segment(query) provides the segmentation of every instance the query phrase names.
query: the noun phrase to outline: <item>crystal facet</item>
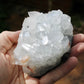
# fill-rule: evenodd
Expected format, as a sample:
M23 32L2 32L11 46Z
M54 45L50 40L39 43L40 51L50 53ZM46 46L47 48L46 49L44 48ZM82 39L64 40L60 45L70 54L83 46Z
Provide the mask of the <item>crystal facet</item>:
M15 48L14 53L15 64L20 65L22 65L24 72L29 74L31 76L40 76L44 74L48 71L57 66L60 62L63 55L67 52L69 52L71 44L71 39L73 35L73 28L71 23L71 19L68 15L64 14L63 13L62 11L58 10L54 10L47 13L33 12L29 12L29 17L25 18L25 19L22 26L22 30L19 36L18 43L17 47Z

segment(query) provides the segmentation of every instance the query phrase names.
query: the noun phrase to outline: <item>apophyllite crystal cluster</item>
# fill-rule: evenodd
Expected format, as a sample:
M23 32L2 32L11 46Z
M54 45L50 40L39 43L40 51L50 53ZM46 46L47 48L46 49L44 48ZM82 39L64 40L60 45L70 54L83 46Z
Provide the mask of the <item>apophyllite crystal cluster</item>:
M71 19L68 15L64 14L63 13L62 11L58 10L54 10L47 13L42 13L34 11L32 12L28 12L29 16L30 17L25 18L24 22L23 23L21 32L19 36L17 47L15 48L14 53L15 64L17 65L21 65L23 68L24 72L31 76L36 76L36 77L40 76L44 74L48 71L52 69L57 66L60 62L62 57L65 53L69 52L71 45L71 41L73 34L73 28L71 23Z

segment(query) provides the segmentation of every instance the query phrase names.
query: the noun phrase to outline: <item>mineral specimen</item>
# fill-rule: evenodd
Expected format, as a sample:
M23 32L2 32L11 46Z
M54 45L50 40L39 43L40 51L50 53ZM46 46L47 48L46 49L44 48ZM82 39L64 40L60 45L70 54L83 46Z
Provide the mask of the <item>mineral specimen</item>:
M63 13L62 11L58 10L54 10L47 13L42 13L34 11L33 12L29 12L29 17L25 18L25 19L23 23L21 32L19 36L18 43L17 47L15 48L14 53L15 64L17 65L21 65L23 68L24 72L31 76L36 76L36 77L40 76L44 74L48 71L52 69L57 66L60 62L63 55L67 52L69 52L71 45L71 39L73 35L73 28L71 23L71 19L68 15L64 14Z

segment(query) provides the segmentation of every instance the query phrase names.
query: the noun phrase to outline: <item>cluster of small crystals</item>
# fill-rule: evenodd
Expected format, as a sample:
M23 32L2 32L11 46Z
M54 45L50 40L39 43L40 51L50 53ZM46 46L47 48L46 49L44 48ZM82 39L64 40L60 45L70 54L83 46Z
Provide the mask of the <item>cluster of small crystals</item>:
M71 22L71 18L67 15L62 13L62 11L58 10L56 11L51 11L47 13L42 13L34 11L35 12L29 12L29 17L25 18L25 19L22 26L22 30L19 36L18 44L14 52L15 64L24 65L24 72L25 72L33 76L39 76L43 74L47 71L55 66L60 62L61 58L64 54L70 50L70 42L69 37L72 37L73 35L73 28ZM42 70L46 70L44 71L42 73Z

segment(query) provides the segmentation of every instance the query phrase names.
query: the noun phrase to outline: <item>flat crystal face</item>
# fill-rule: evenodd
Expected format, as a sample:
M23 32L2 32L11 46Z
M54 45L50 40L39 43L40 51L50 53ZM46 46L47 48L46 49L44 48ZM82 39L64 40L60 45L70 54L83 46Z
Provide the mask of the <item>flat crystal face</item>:
M64 54L70 50L71 41L70 37L74 36L73 35L73 28L71 23L71 19L68 15L61 13L63 12L59 10L54 11L56 10L46 13L35 12L29 12L29 17L25 18L24 22L23 23L21 32L19 36L18 43L17 47L15 48L14 53L15 64L20 65L22 65L25 73L27 73L32 76L40 76L47 72L49 70L56 66L60 62L61 58Z

